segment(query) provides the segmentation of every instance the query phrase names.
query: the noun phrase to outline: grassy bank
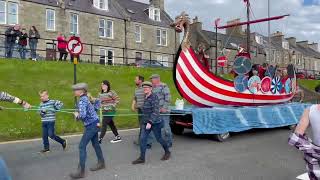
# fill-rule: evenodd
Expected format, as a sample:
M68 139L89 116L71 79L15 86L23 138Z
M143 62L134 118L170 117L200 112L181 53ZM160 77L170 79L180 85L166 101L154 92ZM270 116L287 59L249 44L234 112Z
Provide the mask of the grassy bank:
M49 91L51 99L57 99L63 101L66 108L74 108L71 86L73 82L73 65L68 63L60 62L38 62L11 60L0 60L0 78L1 76L0 90L5 91L22 98L34 105L39 105L38 91L44 89ZM179 96L173 84L171 69L150 69L130 67L105 67L100 65L84 64L78 65L78 82L88 82L90 91L94 95L99 94L99 87L102 80L110 80L112 88L119 94L121 100L118 113L132 113L128 110L130 109L132 97L135 86L133 81L135 76L140 74L147 77L154 73L160 74L163 82L167 83L171 90L173 102ZM29 111L26 112L22 111L4 110L6 111L0 111L0 141L38 137L41 135L41 124L39 115L35 112ZM58 113L56 126L58 134L64 134L78 132L82 131L82 127L81 123L75 122L70 114ZM137 127L137 119L134 115L129 117L115 117L116 125L120 128L128 128ZM8 103L1 102L0 105L7 107L18 107Z

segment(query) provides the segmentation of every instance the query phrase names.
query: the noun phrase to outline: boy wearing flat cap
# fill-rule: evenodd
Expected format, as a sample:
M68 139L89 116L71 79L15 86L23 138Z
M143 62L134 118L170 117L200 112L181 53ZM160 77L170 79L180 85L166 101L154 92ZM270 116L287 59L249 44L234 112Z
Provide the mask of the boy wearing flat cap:
M85 129L79 145L79 164L77 172L70 174L71 179L79 179L85 177L85 165L87 153L86 148L89 142L91 141L97 157L98 161L97 165L89 170L94 171L100 170L105 168L105 163L101 148L98 140L99 124L99 119L94 107L90 102L87 95L88 89L88 85L85 83L79 83L72 86L72 88L76 97L79 97L78 108L78 112L74 113L76 119L82 121L84 125Z
M169 159L171 154L170 152L167 144L163 139L161 135L161 130L163 126L163 121L161 117L160 118L159 101L157 95L153 94L152 91L152 84L149 82L144 82L142 85L145 95L145 99L144 104L142 108L142 112L143 116L142 118L143 124L141 128L140 145L140 157L136 160L131 163L134 164L141 164L145 163L145 155L147 147L147 143L148 137L151 132L152 131L157 140L162 146L165 152L164 156L160 159L164 161Z

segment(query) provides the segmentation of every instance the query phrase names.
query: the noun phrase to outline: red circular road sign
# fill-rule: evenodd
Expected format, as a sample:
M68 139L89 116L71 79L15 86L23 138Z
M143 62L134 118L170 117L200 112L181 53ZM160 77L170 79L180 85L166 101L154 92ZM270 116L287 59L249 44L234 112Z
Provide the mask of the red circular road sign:
M79 37L71 37L67 44L67 48L70 54L74 55L78 55L82 53L83 49L83 44L81 42Z

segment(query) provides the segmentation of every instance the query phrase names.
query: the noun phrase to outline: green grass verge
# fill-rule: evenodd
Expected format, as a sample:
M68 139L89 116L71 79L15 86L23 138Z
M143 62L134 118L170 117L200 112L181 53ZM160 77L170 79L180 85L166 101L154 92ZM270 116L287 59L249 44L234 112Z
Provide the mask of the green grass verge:
M0 60L0 75L1 79L0 90L8 92L13 95L17 96L28 101L33 105L39 105L40 102L38 94L38 90L46 89L49 91L51 99L61 100L65 104L64 108L74 108L73 102L74 98L71 90L71 86L73 82L73 65L69 63L59 62L37 62L13 60ZM172 73L171 69L150 69L144 68L108 66L106 67L100 65L84 64L78 64L78 82L87 82L91 93L96 96L99 92L100 84L102 80L109 80L113 89L119 94L121 101L118 108L127 110L118 111L118 113L130 113L131 102L135 86L133 80L136 75L141 75L148 77L154 73L160 74L162 81L169 85L172 95L172 103L179 96L174 86L172 79ZM33 111L19 111L5 110L0 112L0 141L30 138L41 136L41 123L39 115ZM61 135L71 133L82 132L82 124L74 121L71 114L58 113L56 125L57 134ZM119 129L137 127L137 116L130 116L128 117L116 117L115 122ZM7 107L17 107L16 105L1 102L0 105Z
M312 80L300 79L298 80L299 84L300 85L312 91L315 91L315 87L320 84L320 80Z

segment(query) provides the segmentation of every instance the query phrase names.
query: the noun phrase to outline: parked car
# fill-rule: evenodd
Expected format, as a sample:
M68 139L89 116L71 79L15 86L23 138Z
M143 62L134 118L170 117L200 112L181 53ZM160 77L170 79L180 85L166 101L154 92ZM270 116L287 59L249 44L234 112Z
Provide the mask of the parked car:
M296 75L297 78L300 79L305 79L306 76L305 75L303 72L297 72Z
M145 67L160 68L165 68L167 67L163 65L163 64L156 60L141 60L137 62L130 65L132 65L138 67Z

